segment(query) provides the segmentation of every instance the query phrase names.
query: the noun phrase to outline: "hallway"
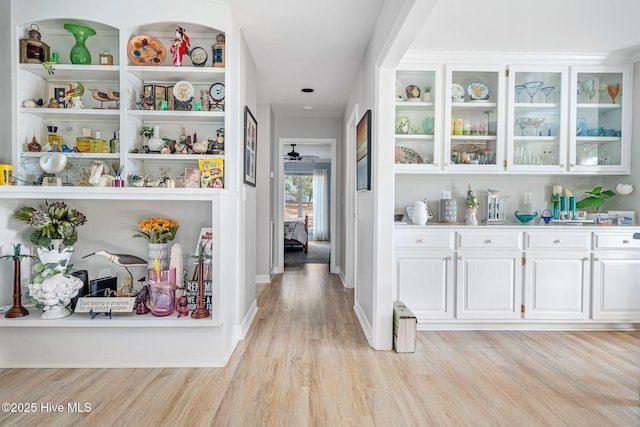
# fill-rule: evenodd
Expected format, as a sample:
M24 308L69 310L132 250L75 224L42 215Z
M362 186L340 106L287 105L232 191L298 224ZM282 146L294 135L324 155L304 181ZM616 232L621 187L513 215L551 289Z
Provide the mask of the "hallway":
M415 354L397 354L391 351L374 351L369 347L353 312L353 290L343 288L336 275L328 275L328 265L310 264L289 269L261 292L258 299L259 312L245 340L241 341L225 368L107 369L0 369L0 401L5 402L37 402L38 413L0 413L0 426L96 425L215 426L386 426L509 425L530 426L557 425L591 426L640 424L638 398L640 347L640 332L521 332L473 331L421 332ZM91 412L71 413L66 410L68 402L91 403ZM64 404L63 413L42 413L40 403Z

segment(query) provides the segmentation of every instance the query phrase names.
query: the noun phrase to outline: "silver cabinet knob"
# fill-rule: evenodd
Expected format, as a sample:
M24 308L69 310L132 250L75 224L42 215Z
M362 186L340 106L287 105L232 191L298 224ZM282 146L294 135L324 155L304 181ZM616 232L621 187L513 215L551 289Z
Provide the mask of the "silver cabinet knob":
M485 244L491 244L493 243L492 239L486 239L485 242Z
M416 243L422 244L424 243L424 239L422 238L418 239L417 238Z
M554 244L558 244L562 242L561 241L560 239L557 239L553 241Z
M629 244L630 242L630 241L625 239L625 240L622 241L623 244Z

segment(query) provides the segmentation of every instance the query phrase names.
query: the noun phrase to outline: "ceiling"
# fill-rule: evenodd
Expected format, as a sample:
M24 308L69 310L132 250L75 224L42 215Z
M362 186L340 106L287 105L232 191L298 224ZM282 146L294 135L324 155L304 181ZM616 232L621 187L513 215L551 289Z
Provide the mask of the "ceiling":
M271 103L275 116L341 117L352 84L363 57L383 0L229 0L246 39L257 68L258 103ZM314 88L315 92L308 94L300 92L302 88ZM303 106L311 106L313 110L304 110Z
M341 117L351 86L361 62L376 20L384 2L400 0L228 0L235 13L257 67L257 99L259 103L270 103L276 117ZM637 28L637 18L640 14L640 0L538 0L531 2L508 0L433 0L436 4L408 49L429 51L552 52L582 53L635 52L640 46L640 32ZM300 90L306 87L315 88L314 94L304 94ZM303 106L311 106L312 110L304 110Z

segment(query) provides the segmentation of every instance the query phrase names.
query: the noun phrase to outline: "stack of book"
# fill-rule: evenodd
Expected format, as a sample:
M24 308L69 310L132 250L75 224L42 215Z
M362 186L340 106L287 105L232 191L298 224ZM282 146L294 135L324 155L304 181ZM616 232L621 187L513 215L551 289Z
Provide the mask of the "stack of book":
M393 330L393 346L396 352L399 353L415 352L416 342L416 336L417 320L414 314L407 308L405 304L399 301L395 301L393 309L393 319L394 323Z

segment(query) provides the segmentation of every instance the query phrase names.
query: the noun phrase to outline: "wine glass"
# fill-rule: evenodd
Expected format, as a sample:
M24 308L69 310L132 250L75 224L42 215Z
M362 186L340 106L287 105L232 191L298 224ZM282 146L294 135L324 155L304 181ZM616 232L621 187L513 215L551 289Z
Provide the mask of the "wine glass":
M546 86L548 87L543 87L539 90L545 95L545 103L549 103L549 98L548 98L551 93L555 88L556 87Z
M617 95L619 94L620 89L620 85L621 84L618 83L614 84L610 84L607 86L607 90L611 98L613 103L615 104Z
M538 132L539 127L544 124L545 118L534 118L530 120L530 124L535 128L535 134L536 136L540 136Z
M542 81L531 81L533 82L528 82L523 84L525 90L530 97L530 102L533 103L534 101L534 97L540 89L544 84Z
M594 80L589 79L591 80L586 80L582 82L582 87L583 93L585 93L586 94L588 98L588 102L591 102L591 100L595 94L595 84Z
M517 85L513 88L515 89L516 97L516 103L520 103L520 95L525 89L526 88L522 85Z
M529 118L521 117L516 120L516 122L521 129L521 135L524 136L524 129L529 125L530 121L530 119Z

